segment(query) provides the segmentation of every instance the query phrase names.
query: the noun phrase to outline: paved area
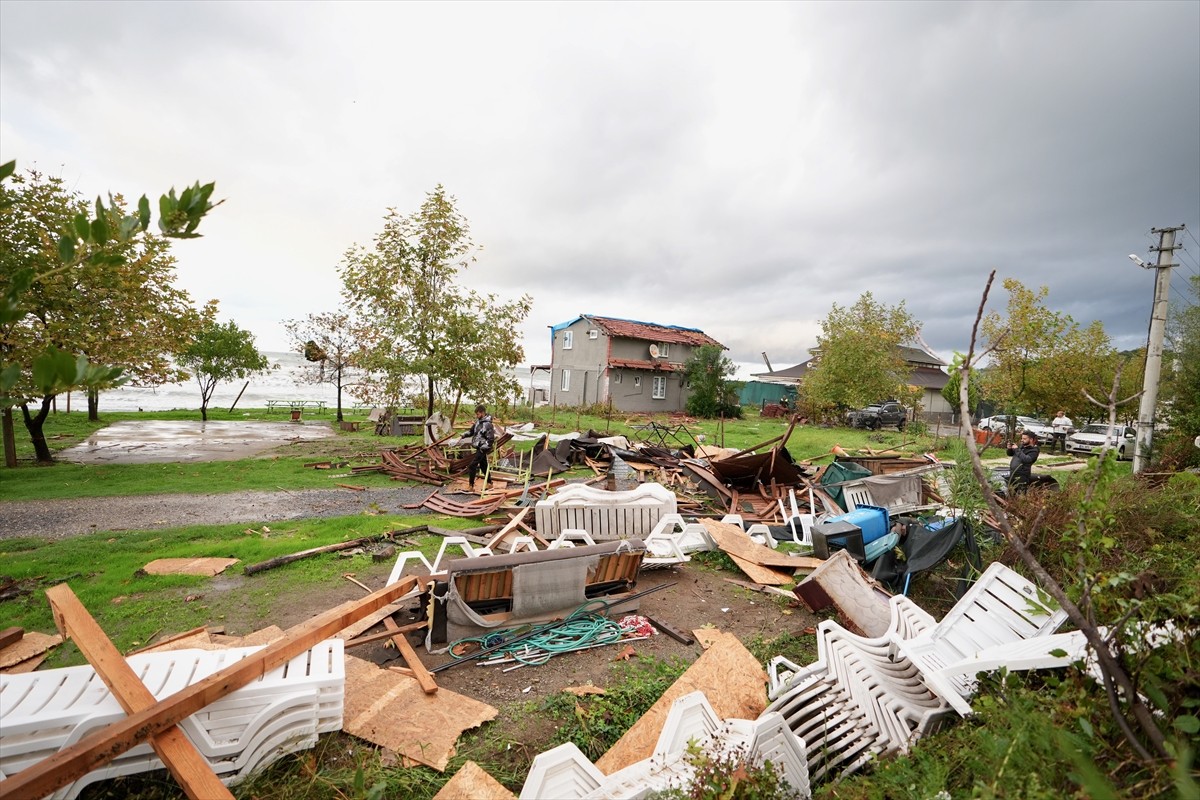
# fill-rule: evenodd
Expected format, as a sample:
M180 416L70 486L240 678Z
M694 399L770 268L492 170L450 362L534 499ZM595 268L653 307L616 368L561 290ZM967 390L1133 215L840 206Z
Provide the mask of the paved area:
M240 460L289 442L328 438L336 435L327 421L297 422L146 420L120 421L97 431L83 443L67 449L57 455L59 459L85 464L124 464Z

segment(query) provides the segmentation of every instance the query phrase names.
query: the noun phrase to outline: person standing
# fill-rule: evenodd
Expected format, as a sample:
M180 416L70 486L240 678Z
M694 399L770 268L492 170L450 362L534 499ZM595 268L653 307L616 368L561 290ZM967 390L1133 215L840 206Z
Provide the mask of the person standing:
M481 472L485 473L485 486L486 484L487 458L495 443L495 430L491 416L487 415L485 406L480 404L475 407L476 419L467 433L474 451L474 456L468 468L468 480L471 491L474 491L477 474Z
M1036 461L1039 455L1038 439L1035 434L1028 431L1023 431L1020 436L1019 444L1013 444L1008 446L1008 454L1011 456L1008 481L1011 493L1023 492L1029 485L1032 480L1032 466Z
M1066 451L1066 438L1073 426L1073 422L1066 414L1064 410L1059 410L1057 416L1052 420L1051 425L1053 429L1053 440L1051 453L1060 448L1065 455Z

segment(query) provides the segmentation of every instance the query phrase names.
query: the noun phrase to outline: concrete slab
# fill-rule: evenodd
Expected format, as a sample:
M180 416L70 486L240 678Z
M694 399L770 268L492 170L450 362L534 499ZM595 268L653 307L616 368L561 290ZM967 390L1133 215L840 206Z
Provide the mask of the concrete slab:
M97 431L84 442L59 453L57 458L82 464L125 464L235 460L250 457L277 446L291 442L316 440L336 436L328 421L300 422L137 420L118 422Z

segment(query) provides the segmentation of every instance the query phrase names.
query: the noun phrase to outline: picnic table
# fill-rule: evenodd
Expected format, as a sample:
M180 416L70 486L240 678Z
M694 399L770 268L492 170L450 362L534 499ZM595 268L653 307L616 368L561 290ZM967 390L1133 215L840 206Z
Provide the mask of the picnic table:
M267 409L268 413L272 413L277 409L286 409L292 412L310 410L314 410L318 413L322 414L325 412L327 403L323 400L276 399L267 401Z

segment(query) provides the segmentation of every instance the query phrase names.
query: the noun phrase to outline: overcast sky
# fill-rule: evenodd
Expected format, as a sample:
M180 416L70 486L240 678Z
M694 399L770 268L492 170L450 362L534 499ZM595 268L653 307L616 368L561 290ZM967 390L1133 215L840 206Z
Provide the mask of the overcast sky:
M535 298L525 330L526 363L550 363L548 326L587 313L700 328L727 346L743 377L762 370L762 350L777 369L803 361L833 303L850 306L867 289L889 305L905 301L936 354L964 350L988 271L1050 289L1049 305L1085 323L1099 318L1119 348L1145 344L1154 275L1130 263L1129 252L1153 261L1151 228L1186 224L1172 298L1177 303L1200 254L1200 2L878 3L523 3L19 2L0 1L0 160L56 174L87 196L117 190L131 197L210 180L225 203L202 224L203 239L177 244L179 282L198 302L219 298L223 316L255 332L261 350L287 349L281 320L338 308L340 256L353 243L370 244L389 206L409 214L439 182L455 197L483 251L463 280L481 291ZM990 306L1002 310L1008 295L997 288Z

